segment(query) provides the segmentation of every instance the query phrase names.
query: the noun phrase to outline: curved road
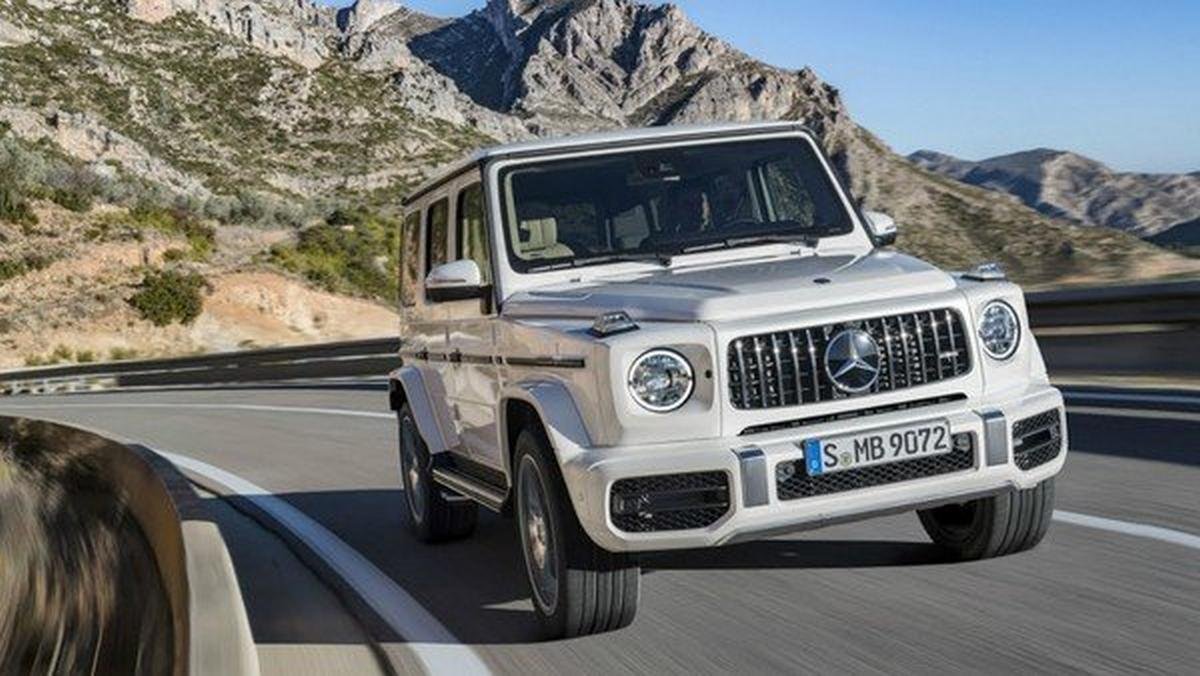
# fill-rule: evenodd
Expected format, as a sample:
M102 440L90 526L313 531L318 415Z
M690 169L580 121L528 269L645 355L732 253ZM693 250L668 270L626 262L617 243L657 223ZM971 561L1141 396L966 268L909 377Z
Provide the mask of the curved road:
M276 496L274 514L312 520L307 536L335 540L328 569L370 576L373 588L342 579L337 589L380 590L376 617L366 623L393 669L415 666L510 673L869 673L979 671L1196 673L1200 648L1200 394L1074 390L1069 397L1072 453L1058 485L1058 517L1043 545L1032 552L980 563L946 564L925 537L914 515L906 514L713 550L656 555L646 560L641 611L633 627L612 634L552 643L533 643L534 625L512 522L483 512L478 532L468 541L427 548L410 538L405 527L394 449L394 428L382 393L369 387L314 386L118 393L0 400L0 413L50 418L113 433L201 463L189 468L205 487L226 494L264 490ZM336 647L348 634L314 617L307 630L269 639ZM393 629L412 625L422 635L414 647ZM256 640L268 640L256 625Z

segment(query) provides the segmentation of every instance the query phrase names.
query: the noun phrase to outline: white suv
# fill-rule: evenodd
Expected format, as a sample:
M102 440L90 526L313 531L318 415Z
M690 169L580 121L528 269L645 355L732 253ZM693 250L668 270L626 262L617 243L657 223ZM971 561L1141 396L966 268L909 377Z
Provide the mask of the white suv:
M402 367L390 375L391 406L398 414L403 483L414 530L423 541L446 540L472 532L478 505L515 517L536 609L549 636L579 635L622 627L632 621L639 598L638 552L712 546L886 513L915 510L929 536L957 559L990 557L1032 548L1046 532L1054 502L1053 479L1065 461L1066 434L1062 397L1052 386L1028 323L1022 292L992 267L955 275L887 248L896 238L891 218L858 209L810 133L794 123L646 129L503 146L479 152L408 197L401 235Z

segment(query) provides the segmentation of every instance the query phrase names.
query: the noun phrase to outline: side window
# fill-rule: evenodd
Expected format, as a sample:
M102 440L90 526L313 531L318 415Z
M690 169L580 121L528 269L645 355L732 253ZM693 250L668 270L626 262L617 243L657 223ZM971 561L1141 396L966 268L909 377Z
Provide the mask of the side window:
M449 207L448 199L444 198L429 206L426 212L426 261L425 274L427 275L436 267L449 261L448 241L449 227L448 215Z
M419 283L420 210L408 214L401 227L400 301L403 306L410 307L416 305L416 289Z
M482 189L478 182L463 189L458 195L457 212L457 260L467 259L474 260L479 267L484 284L491 284L491 265Z

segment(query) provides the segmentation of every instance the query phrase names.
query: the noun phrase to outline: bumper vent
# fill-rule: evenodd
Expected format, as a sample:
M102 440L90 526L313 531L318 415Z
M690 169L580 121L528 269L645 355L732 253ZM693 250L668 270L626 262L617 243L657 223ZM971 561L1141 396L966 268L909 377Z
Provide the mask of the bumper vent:
M971 366L963 320L957 310L940 309L747 336L731 341L728 351L728 376L730 401L736 409L764 409L811 403L891 391L942 381L969 373ZM868 332L878 345L880 360L878 377L872 387L862 393L850 394L836 388L824 367L824 355L831 338L846 328L856 328Z
M730 505L728 475L722 471L660 475L622 479L615 482L611 488L610 514L615 527L624 532L651 532L703 528L713 524L728 512Z
M941 475L970 469L975 466L975 440L972 434L970 447L955 450L945 454L889 463L809 477L803 459L778 464L776 469L777 495L780 500L789 500L823 495Z
M1053 409L1018 421L1012 426L1014 463L1022 470L1028 470L1049 462L1056 458L1061 451L1063 438L1061 418L1058 409Z

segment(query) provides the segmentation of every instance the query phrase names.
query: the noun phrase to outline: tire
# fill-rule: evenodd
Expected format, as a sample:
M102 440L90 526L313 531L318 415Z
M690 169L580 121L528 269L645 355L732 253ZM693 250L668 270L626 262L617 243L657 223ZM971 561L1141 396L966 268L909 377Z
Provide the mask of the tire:
M595 544L581 527L568 497L550 445L541 429L526 428L520 432L515 445L514 472L515 519L535 610L545 639L573 637L612 631L630 625L636 614L640 592L640 569L631 557L606 551Z
M954 505L947 505L917 512L923 527L934 542L946 549L958 560L974 560L990 558L1026 551L1036 546L1043 538L1049 527L1053 512L1055 491L1054 482L1052 477L1030 489L1012 491L999 495Z
M409 404L405 401L398 412L399 439L402 483L412 531L419 540L429 543L447 541L466 537L474 531L477 522L478 506L473 502L437 484L433 479L430 453L418 430Z

